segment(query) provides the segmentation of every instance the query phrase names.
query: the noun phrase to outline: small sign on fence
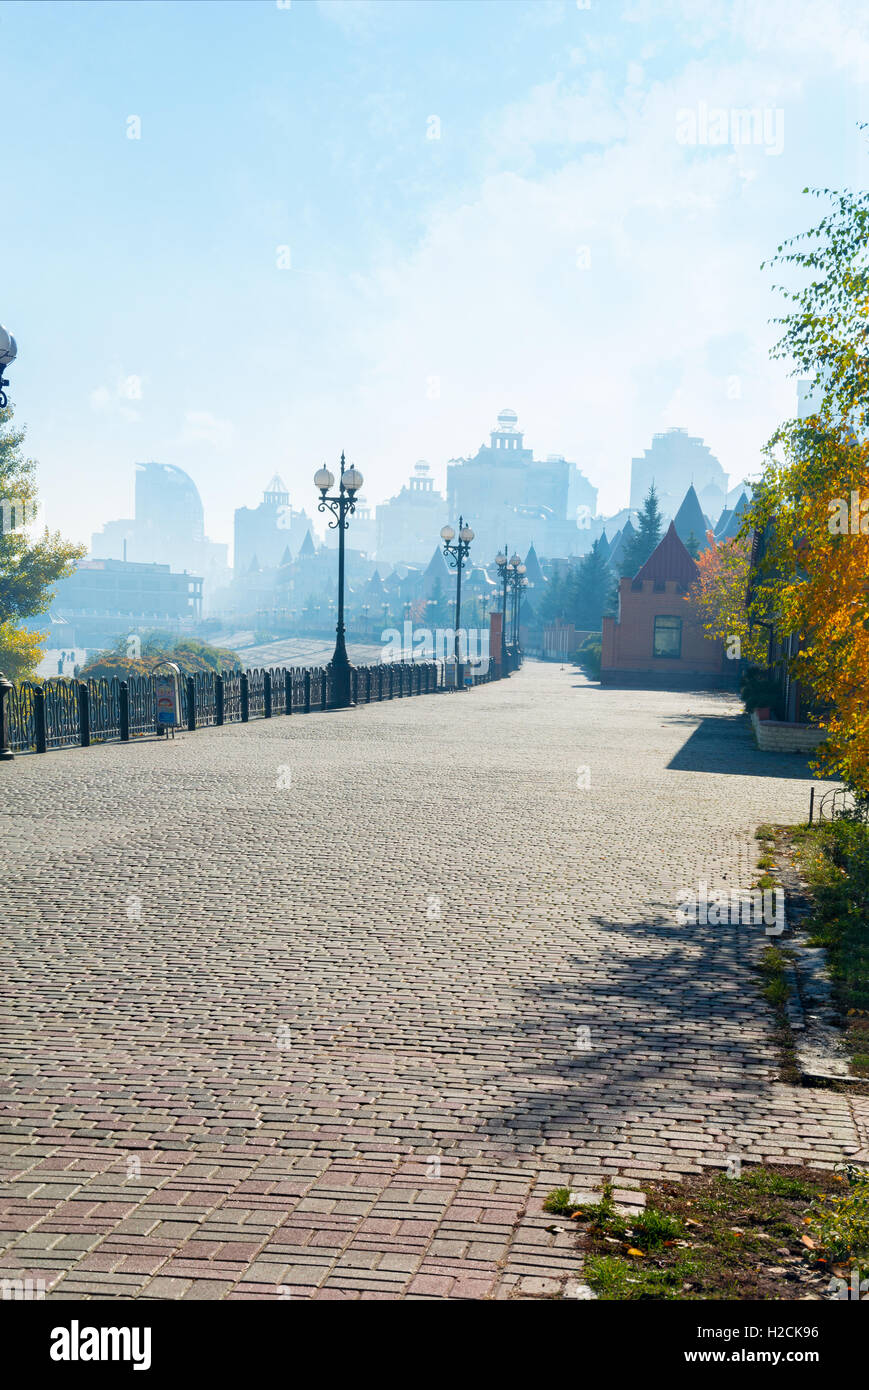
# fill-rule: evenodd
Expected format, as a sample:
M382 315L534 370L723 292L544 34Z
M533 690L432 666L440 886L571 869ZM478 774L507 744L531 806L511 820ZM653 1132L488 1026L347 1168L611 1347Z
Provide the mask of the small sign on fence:
M168 734L171 729L174 738L174 731L181 721L181 707L180 668L173 662L164 660L155 664L153 669L155 684L156 706L156 728L158 733Z

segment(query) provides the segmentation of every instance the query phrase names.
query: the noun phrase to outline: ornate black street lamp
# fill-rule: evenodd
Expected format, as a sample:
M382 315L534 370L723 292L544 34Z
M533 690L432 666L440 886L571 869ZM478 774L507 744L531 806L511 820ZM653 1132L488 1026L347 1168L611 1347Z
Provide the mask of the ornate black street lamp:
M463 667L461 661L460 639L461 621L461 580L463 567L475 534L469 525L465 525L460 515L458 537L453 545L456 533L452 527L447 525L442 528L440 534L444 542L443 552L449 564L455 568L457 573L454 634L455 645L454 650L457 674L456 679L458 689L463 687Z
M314 475L314 482L321 495L318 511L331 511L335 519L328 527L339 530L338 603L335 650L329 667L332 697L330 703L332 708L348 708L352 703L352 671L346 651L344 615L345 561L344 534L350 524L346 518L354 513L356 496L363 483L363 475L351 465L348 469L342 452L338 495L331 497L327 495L335 480L334 475L324 466Z
M512 626L512 636L514 648L514 658L518 669L519 663L519 640L521 599L523 591L528 587L528 581L524 574L526 567L520 564L511 578L511 583L513 603Z
M502 583L502 618L501 641L501 668L503 676L507 674L507 626L506 613L507 603L508 559L508 548L505 542L504 550L495 557Z
M503 552L496 555L496 562L502 577L502 669L506 673L508 664L507 609L507 595L509 590L511 597L511 635L513 643L518 643L518 620L517 593L524 584L527 588L527 582L524 578L526 568L517 552L508 558L506 544Z
M17 346L14 337L0 324L0 409L4 409L9 402L3 388L10 384L4 375L5 369L13 363L17 356Z

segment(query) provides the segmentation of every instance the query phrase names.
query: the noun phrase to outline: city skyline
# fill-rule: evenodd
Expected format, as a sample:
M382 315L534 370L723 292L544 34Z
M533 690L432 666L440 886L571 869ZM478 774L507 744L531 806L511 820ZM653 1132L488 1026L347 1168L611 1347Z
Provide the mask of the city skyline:
M732 479L752 472L778 419L796 413L786 364L767 360L781 304L760 261L813 216L803 186L854 183L866 160L859 121L869 46L855 4L701 7L689 3L441 5L266 3L260 5L4 5L3 81L17 121L4 160L17 200L4 239L3 319L20 340L12 398L39 470L43 519L84 541L108 518L128 515L133 462L152 459L184 469L199 486L212 539L230 542L233 510L277 471L298 507L310 507L314 468L346 451L361 467L372 506L397 493L415 459L427 458L442 490L448 458L472 452L505 402L519 411L539 457L562 452L598 487L601 513L625 505L630 463L657 433L677 425L706 440Z

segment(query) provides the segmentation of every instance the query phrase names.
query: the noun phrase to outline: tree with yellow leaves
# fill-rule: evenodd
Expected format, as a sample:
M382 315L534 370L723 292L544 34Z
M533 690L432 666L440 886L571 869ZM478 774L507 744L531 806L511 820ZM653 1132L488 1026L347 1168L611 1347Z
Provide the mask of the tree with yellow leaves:
M86 547L74 544L47 530L34 541L28 537L25 527L36 506L35 463L21 455L24 434L11 428L12 408L0 408L0 579L0 670L14 680L31 675L41 658L44 636L22 626L22 620L45 613L49 606L56 581L72 572L75 560L86 554Z
M743 523L744 537L754 531L761 542L748 605L752 619L770 622L779 637L796 636L799 648L791 661L791 673L827 708L823 721L828 734L815 766L843 780L863 798L869 791L869 440L869 194L812 190L814 196L828 198L833 206L817 227L779 247L773 262L809 277L797 291L779 286L794 308L778 321L785 329L773 355L792 359L797 374L814 377L819 398L816 413L806 420L786 422L765 447L766 466Z

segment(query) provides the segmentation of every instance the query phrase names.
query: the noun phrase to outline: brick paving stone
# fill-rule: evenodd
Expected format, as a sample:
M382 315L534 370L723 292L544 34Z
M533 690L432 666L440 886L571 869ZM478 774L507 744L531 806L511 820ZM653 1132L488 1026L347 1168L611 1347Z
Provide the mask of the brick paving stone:
M589 689L574 671L531 663L509 681L478 689L462 702L445 695L179 735L171 747L153 741L20 758L2 767L6 938L4 993L11 1072L0 1150L4 1180L0 1269L39 1268L53 1298L550 1298L578 1279L572 1229L553 1234L541 1202L555 1185L596 1196L607 1178L628 1208L641 1180L721 1169L732 1152L748 1161L835 1163L867 1150L869 1099L778 1082L772 1016L759 1000L753 966L766 941L743 927L679 927L674 914L683 888L749 886L755 873L757 823L804 819L809 785L802 760L758 752L729 695ZM185 834L165 836L167 797ZM575 766L590 768L590 787L577 788ZM292 789L279 786L278 768L291 766ZM131 895L142 903L135 921L125 909Z

